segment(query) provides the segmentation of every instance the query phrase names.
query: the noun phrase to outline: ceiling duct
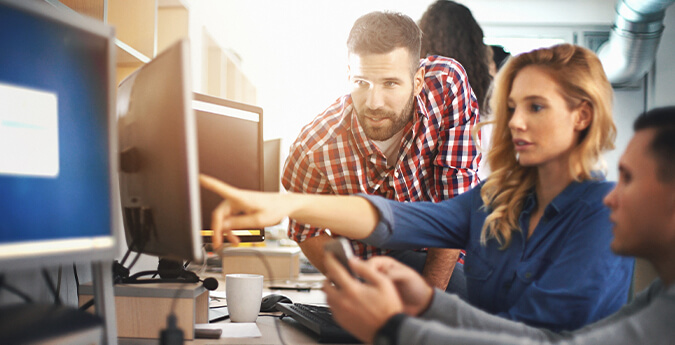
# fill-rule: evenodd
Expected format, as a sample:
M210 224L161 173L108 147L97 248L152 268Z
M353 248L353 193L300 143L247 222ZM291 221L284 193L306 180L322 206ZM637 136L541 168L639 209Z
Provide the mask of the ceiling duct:
M617 15L608 41L599 48L598 54L610 82L616 86L629 85L641 79L650 69L655 59L656 53L664 27L663 22L665 15L665 9L672 4L675 0L619 0L616 9Z

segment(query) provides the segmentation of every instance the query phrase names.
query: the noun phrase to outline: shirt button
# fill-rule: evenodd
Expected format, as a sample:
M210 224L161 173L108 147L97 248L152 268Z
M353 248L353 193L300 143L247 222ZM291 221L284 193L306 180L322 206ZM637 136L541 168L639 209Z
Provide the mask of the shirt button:
M399 176L399 171L397 171L399 170L395 171L394 175L396 175L394 176L398 178Z
M528 279L532 277L532 273L531 272L527 272L526 274L525 272L525 278L526 278Z

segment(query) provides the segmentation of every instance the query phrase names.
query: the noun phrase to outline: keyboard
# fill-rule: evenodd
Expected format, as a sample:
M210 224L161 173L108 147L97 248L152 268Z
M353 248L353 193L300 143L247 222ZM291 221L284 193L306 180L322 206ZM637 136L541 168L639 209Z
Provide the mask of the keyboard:
M359 343L361 342L337 324L333 318L329 307L297 303L276 303L277 310L292 318L302 325L310 330L314 333L319 336L319 342L324 343Z

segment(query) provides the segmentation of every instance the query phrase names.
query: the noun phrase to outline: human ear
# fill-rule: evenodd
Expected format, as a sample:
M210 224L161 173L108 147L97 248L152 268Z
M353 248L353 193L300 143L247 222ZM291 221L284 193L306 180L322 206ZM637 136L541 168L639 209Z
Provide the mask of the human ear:
M414 76L414 95L418 95L421 92L424 85L425 67L421 66L423 67L419 67Z
M587 101L583 101L578 107L576 113L576 117L574 126L577 131L582 131L586 129L590 124L592 120L593 116L593 109Z

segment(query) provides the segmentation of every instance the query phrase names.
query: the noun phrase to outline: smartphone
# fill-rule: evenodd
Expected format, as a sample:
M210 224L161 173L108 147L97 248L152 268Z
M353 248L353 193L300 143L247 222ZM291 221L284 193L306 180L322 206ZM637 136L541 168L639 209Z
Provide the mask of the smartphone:
M351 275L355 276L348 263L348 260L354 256L353 250L351 244L349 240L345 238L340 238L338 239L333 239L325 244L324 247L325 251L332 253Z

